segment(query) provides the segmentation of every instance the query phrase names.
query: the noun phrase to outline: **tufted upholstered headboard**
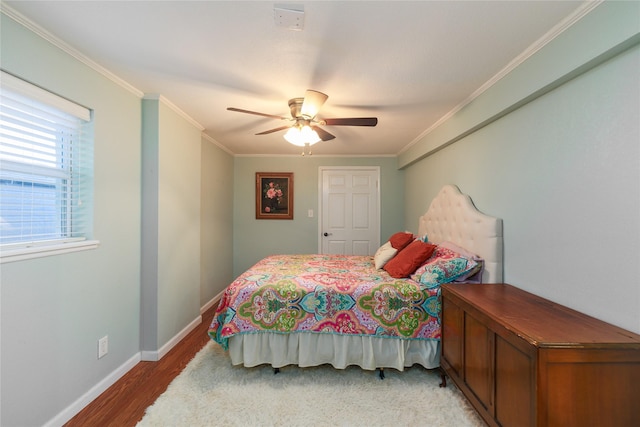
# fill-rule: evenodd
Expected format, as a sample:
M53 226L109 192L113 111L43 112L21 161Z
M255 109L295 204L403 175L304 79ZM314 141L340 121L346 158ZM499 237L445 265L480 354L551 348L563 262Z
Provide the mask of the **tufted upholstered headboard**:
M419 236L427 234L428 240L434 243L449 241L478 255L484 259L485 265L482 279L483 283L501 283L503 279L503 228L501 219L488 216L477 210L469 196L461 193L457 186L445 185L432 201L428 210L419 220Z

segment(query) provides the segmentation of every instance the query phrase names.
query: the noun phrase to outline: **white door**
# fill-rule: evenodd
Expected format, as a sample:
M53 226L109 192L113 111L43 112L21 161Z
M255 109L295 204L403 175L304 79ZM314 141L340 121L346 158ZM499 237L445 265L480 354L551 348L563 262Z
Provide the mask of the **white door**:
M373 255L379 246L380 233L379 216L379 167L320 167L321 188L320 201L320 253L327 254Z

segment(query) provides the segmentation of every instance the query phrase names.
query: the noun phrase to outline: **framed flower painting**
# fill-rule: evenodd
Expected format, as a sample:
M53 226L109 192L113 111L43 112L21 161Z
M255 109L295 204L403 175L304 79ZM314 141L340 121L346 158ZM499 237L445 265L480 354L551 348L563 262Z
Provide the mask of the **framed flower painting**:
M293 188L293 173L287 172L256 172L256 190L255 194L256 200L256 219L293 219L293 199L294 193Z

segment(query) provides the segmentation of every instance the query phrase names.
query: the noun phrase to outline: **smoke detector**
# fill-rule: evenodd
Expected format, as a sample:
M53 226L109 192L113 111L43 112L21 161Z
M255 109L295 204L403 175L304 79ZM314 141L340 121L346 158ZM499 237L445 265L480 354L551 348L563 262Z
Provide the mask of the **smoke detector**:
M302 31L304 27L304 5L274 5L274 19L276 26L296 31Z

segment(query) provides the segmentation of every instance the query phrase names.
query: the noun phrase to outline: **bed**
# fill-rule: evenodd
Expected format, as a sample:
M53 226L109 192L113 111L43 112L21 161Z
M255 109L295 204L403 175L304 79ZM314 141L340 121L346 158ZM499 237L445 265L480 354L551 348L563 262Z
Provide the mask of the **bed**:
M455 185L445 185L431 202L428 211L419 218L417 234L404 231L397 232L372 256L306 254L296 255L275 255L264 258L238 277L224 292L208 331L209 337L228 350L232 364L250 367L268 363L276 370L289 364L304 367L328 364L341 370L353 364L367 370L390 368L402 370L415 364L431 369L439 367L440 353L440 284L455 281L486 283L502 282L502 220L479 212L468 196L461 193Z

